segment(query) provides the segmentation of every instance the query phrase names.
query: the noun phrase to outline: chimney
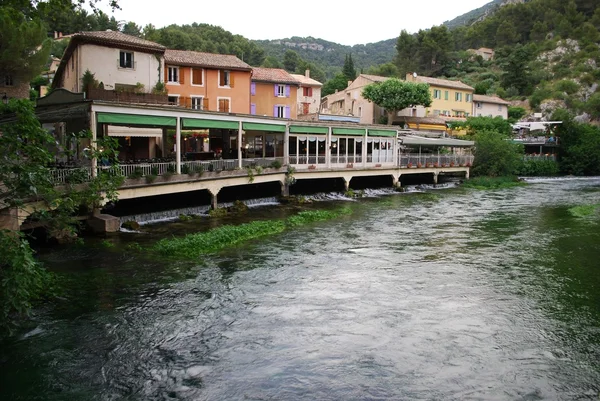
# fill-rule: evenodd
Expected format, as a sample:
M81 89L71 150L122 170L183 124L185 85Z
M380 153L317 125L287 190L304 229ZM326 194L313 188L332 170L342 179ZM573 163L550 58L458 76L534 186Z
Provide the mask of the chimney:
M310 78L310 71L311 70L307 69L305 71L305 76L306 78Z

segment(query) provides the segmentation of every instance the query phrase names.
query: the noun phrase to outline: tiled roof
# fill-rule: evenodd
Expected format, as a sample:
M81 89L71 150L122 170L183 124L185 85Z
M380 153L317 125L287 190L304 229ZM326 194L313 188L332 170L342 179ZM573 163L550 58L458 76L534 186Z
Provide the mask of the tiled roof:
M192 51L175 50L167 49L165 53L165 63L173 65L224 68L242 70L246 70L250 71L252 67L247 64L234 55L230 55L207 53Z
M388 77L378 76L375 75L361 74L359 75L369 80L376 82L383 82L391 78Z
M272 68L252 68L252 81L256 81L278 83L282 83L298 85L301 83L297 80L290 74L286 71L282 69Z
M496 96L491 96L479 95L475 94L474 96L473 94L473 101L476 102L492 103L495 104L507 105L510 103Z
M322 83L318 81L300 74L290 74L293 78L300 82L302 85L311 86L320 86L324 85Z
M417 82L426 83L435 86L445 87L449 88L469 90L474 90L473 88L459 81L454 81L436 78L427 77L421 76L417 76L416 80Z
M160 44L129 35L116 31L106 30L108 31L102 31L80 32L71 36L71 41L76 41L90 43L95 43L107 45L123 45L143 50L150 50L157 51L162 53L166 48Z

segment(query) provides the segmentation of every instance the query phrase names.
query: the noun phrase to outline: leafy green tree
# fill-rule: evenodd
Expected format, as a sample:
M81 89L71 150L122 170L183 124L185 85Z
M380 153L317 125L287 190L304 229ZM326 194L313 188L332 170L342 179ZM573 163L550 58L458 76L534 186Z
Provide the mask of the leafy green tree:
M326 96L345 89L348 87L348 82L347 77L341 73L336 75L333 79L328 80L322 87L322 96Z
M563 174L582 175L600 175L600 128L589 124L584 124L578 123L573 119L573 115L566 110L559 109L552 114L552 121L563 121L556 129L556 133L559 139L559 161L560 169Z
M430 106L432 101L428 84L408 82L393 78L386 80L387 81L370 84L365 87L362 92L362 96L366 99L385 109L388 114L388 125L392 125L395 115L399 111L409 107L413 107L419 105L426 107Z
M283 62L284 68L289 72L295 72L301 60L301 59L298 54L298 53L292 50L287 50L284 55Z
M474 160L472 170L473 176L489 176L493 177L510 176L515 175L521 165L523 154L523 146L512 142L506 135L494 130L482 129L484 130L476 131L475 138Z
M310 71L310 78L314 79L322 83L326 82L326 75L324 71L320 67L313 63L305 61L306 60L302 60L297 67L295 73L303 75L306 73L306 69Z
M399 74L403 78L406 74L418 71L419 67L415 56L418 49L418 44L415 35L410 34L406 30L402 30L397 40L396 45L397 54L395 58L395 63L398 68Z
M399 71L397 66L393 63L389 62L389 63L382 64L378 66L371 66L367 71L368 74L386 77L400 77Z
M141 37L142 35L142 31L141 27L136 24L135 22L131 21L123 25L122 29L122 33L127 34L132 36Z
M276 58L272 56L267 56L264 60L261 66L267 68L283 68L283 64Z
M523 117L524 117L526 113L526 109L521 107L512 106L508 106L508 118L509 122L514 123L518 121Z
M346 54L344 65L342 71L342 73L346 76L347 80L352 81L356 78L357 74L351 54L347 55Z
M529 64L533 56L530 49L520 44L518 44L512 48L504 48L498 52L499 62L504 71L501 78L502 84L505 89L515 88L518 93L524 95L530 94L532 85L531 69Z
M504 46L511 45L518 42L521 39L515 27L511 22L507 21L503 21L498 27L496 34L496 42L497 46Z

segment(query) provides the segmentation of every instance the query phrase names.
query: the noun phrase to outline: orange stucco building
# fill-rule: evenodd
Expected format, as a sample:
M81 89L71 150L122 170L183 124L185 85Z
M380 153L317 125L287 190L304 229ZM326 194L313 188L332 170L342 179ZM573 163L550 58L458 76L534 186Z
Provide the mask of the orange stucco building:
M251 114L290 119L297 119L297 91L300 86L300 82L283 69L267 68L253 68L252 72L251 95Z
M168 93L170 103L199 110L250 114L250 93L252 68L235 56L188 51L174 50L165 50L164 79Z

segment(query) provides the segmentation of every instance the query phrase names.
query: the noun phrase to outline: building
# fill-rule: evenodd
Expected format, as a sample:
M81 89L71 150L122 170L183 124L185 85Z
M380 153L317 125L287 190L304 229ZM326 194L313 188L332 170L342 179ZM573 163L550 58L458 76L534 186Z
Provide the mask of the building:
M374 124L381 123L386 114L384 109L362 97L362 91L364 87L370 84L384 81L389 78L386 77L364 74L360 74L354 81L350 82L347 88L343 90L327 96L322 99L321 113L325 114L358 117L361 124Z
M252 68L234 55L227 55L167 49L164 56L164 78L169 98L169 103L193 109L201 110L250 114L250 96L251 74Z
M166 48L156 43L118 32L110 31L84 32L72 35L55 75L52 85L53 88L63 88L73 92L84 92L89 88L83 88L82 77L87 70L93 73L97 81L107 90L126 91L150 92L162 78L163 58Z
M495 117L499 116L504 119L508 119L508 108L509 102L506 101L496 96L474 95L473 98L473 110L472 112L473 116Z
M398 116L425 117L441 117L458 119L462 119L471 115L474 89L471 87L459 81L453 81L444 79L418 76L416 73L406 75L406 80L410 82L424 83L429 84L432 100L431 106L427 108L420 106L410 109L406 109L400 112Z
M9 98L28 99L30 95L30 86L28 81L24 81L19 77L15 75L9 74L5 74L4 76L0 76L0 94L1 100L7 102Z
M250 90L251 96L250 114L290 119L297 119L297 106L298 90L300 86L300 82L296 80L293 76L283 69L269 68L252 68L252 81Z
M323 84L311 78L310 77L310 70L306 70L305 75L297 74L290 74L293 78L300 82L300 87L297 96L297 103L298 116L317 113L319 112L321 96L321 89Z
M492 60L494 57L494 50L489 48L481 48L477 49L471 49L467 50L468 52L473 54L477 56L480 56L486 61Z

